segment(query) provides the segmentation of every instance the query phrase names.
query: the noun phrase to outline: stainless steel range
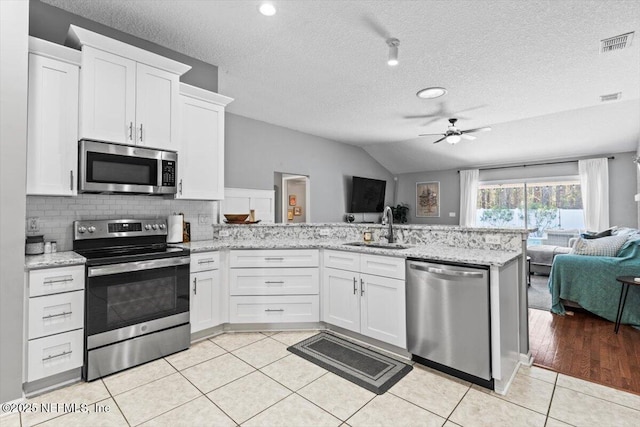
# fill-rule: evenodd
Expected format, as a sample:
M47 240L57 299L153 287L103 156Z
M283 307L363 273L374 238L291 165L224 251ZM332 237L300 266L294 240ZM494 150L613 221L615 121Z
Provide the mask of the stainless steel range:
M130 367L156 359L189 347L190 341L189 306L189 251L166 246L167 225L165 220L119 219L121 220L75 221L73 250L86 258L85 325L85 349L83 379L90 381Z

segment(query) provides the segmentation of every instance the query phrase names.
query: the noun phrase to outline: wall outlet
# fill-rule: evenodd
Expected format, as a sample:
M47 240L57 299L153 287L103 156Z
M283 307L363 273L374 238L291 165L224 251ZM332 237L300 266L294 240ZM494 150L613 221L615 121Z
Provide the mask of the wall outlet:
M485 235L485 242L489 244L500 244L501 242L500 236L496 234L487 234L489 235Z
M37 232L40 230L39 227L39 218L37 217L30 217L28 218L27 219L27 225L26 223L27 228L27 232Z
M322 236L330 236L331 234L331 230L329 229L320 229L319 231L319 235Z
M210 216L207 214L199 214L198 217L198 223L201 225L206 225L210 223Z
M229 237L230 233L229 230L220 230L219 232L219 236L222 237Z
M449 212L449 217L456 217L456 213L454 212Z

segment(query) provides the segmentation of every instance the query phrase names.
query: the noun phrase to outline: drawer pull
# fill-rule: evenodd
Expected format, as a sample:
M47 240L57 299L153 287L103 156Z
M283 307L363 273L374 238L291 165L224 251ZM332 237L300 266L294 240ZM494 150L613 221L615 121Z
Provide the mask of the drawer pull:
M204 264L213 263L215 262L214 259L200 259L202 260L198 260L198 264Z
M62 353L55 355L50 355L47 357L42 359L43 362L56 358L71 354L74 351L70 350L68 351L63 351Z
M282 261L285 259L282 257L265 257L264 259L267 261Z
M70 282L74 280L72 275L68 275L70 276L61 276L50 278L45 279L43 283L45 284L43 285L50 285L55 283L59 283Z
M284 309L265 309L265 312L284 312Z
M52 318L65 316L73 314L72 313L72 311L68 311L70 312L64 312L57 314L53 314L45 316L42 317L43 320L51 319Z
M284 281L265 281L265 284L269 285L270 284L284 284Z

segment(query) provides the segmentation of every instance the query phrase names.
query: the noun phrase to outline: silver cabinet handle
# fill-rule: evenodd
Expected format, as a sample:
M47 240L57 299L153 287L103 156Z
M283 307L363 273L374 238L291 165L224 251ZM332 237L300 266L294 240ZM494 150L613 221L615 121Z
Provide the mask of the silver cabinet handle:
M114 264L103 266L91 267L88 269L87 276L92 277L110 275L136 271L178 266L190 263L190 257L177 257L175 258L171 258L143 261L139 261L124 263Z
M268 285L271 284L283 284L286 282L282 281L265 281L264 283Z
M353 294L356 295L357 291L356 279L354 276L353 281Z
M284 312L284 309L265 309L265 312Z
M363 279L360 279L360 295L363 296L364 294L364 283Z
M183 192L182 188L183 190L183 186L182 179L180 179L179 186L179 192L181 196Z
M42 359L43 362L46 361L56 358L71 354L73 351L69 350L71 351L63 351L62 353L55 355L50 355L47 357Z
M432 267L426 267L414 264L410 264L410 268L412 269L438 274L449 276L465 277L480 278L484 276L485 273L477 272L450 270Z
M74 277L69 275L70 276L62 276L50 278L45 278L44 282L42 283L45 285L49 285L57 283L71 282L75 279L72 278Z
M70 170L70 190L73 191L74 187L74 175L73 170Z
M207 264L216 262L213 260L215 259L200 259L199 261L198 259L198 264Z
M129 140L132 141L133 141L133 122L130 122L129 127Z
M54 314L45 316L42 317L43 320L51 319L52 318L65 316L73 314L72 313L72 311L68 312L63 312L58 314Z
M143 125L141 122L140 126L140 130L139 141L142 142L143 140Z
M265 257L264 259L267 261L281 261L285 259L282 257Z
M194 293L194 295L197 295L197 276L193 281L194 285L193 289Z

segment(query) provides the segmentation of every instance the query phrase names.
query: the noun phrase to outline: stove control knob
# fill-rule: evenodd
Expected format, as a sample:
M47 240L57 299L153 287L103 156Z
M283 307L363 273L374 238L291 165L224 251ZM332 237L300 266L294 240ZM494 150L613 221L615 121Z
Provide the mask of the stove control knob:
M95 226L90 226L86 229L90 232L88 233L92 233L96 231L96 230Z
M86 232L87 230L88 229L84 226L80 226L79 228L78 226L78 232L81 233L81 234Z
M165 230L165 224L159 224L159 229L163 230L164 228Z
M157 224L153 224L152 227L153 230L157 230L158 226Z
M149 224L147 224L144 226L145 230L149 230L151 229L151 225Z

